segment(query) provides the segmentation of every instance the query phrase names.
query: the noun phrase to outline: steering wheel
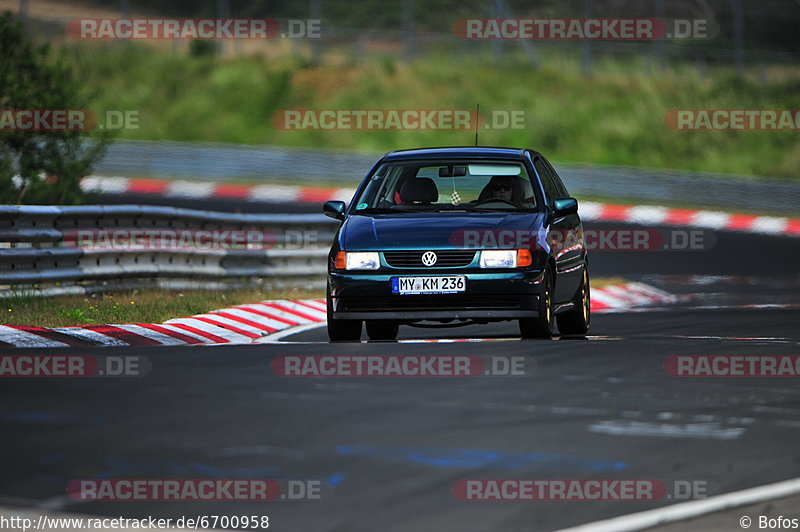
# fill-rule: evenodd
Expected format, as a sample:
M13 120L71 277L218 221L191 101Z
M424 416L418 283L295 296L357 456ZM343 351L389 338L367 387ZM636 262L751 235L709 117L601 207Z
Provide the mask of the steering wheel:
M505 203L514 207L516 207L516 204L515 204L511 201L501 198L488 198L477 202L476 206L479 206L488 203L497 202L501 202Z

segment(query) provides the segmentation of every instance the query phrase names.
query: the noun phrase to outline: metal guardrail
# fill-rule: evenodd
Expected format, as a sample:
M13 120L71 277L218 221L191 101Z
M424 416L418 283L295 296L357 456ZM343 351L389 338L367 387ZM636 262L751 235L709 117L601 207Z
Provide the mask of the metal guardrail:
M61 292L70 292L69 286L116 284L124 281L168 279L197 280L240 280L244 278L295 277L321 277L325 272L328 247L337 226L336 222L321 215L295 214L238 214L165 207L131 205L59 207L55 206L0 206L0 295L31 291L54 293L52 285L61 285ZM123 239L108 247L82 247L76 235L96 235L98 231L119 235L135 231L156 233L166 231L172 234L188 234L193 231L218 232L223 235L235 231L253 231L271 236L254 250L246 246L235 246L226 250L224 245L211 249L196 247L141 247ZM294 235L311 236L299 242Z
M110 147L106 156L93 170L98 175L113 175L219 181L255 180L267 183L277 181L312 184L323 182L355 187L382 154L337 150L264 146L248 146L229 144L132 141L117 141ZM613 198L617 201L670 204L734 210L777 212L784 214L800 213L800 184L774 179L750 179L740 176L704 173L700 174L669 170L556 163L556 167L571 193L579 198Z

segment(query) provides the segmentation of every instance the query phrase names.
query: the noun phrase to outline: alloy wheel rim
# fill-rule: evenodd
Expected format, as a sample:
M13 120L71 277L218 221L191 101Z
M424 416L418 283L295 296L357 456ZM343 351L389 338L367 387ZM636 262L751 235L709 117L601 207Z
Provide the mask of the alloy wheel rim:
M547 320L548 324L552 324L552 311L551 294L550 285L548 281L548 283L545 294L546 311L547 315Z
M582 298L583 316L585 321L588 321L589 313L589 309L590 305L589 296L588 277L584 269L582 292Z

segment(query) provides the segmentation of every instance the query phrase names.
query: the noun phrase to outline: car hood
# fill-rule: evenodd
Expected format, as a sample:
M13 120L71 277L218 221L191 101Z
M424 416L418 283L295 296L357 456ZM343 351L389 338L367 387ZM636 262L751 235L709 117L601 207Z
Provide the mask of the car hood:
M348 217L343 225L340 235L340 246L346 250L426 249L443 249L481 247L478 243L489 242L501 235L508 236L517 232L540 232L544 217L543 213L486 213L466 215L411 213L400 215L356 215ZM498 247L493 244L486 247Z

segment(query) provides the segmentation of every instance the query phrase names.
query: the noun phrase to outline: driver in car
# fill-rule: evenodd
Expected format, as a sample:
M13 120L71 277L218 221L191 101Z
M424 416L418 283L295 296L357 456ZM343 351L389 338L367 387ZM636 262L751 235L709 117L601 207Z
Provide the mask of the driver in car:
M511 203L518 208L523 208L524 206L522 201L523 197L522 189L517 180L510 176L493 176L484 188L479 196L478 203L487 202L493 199L496 199Z

